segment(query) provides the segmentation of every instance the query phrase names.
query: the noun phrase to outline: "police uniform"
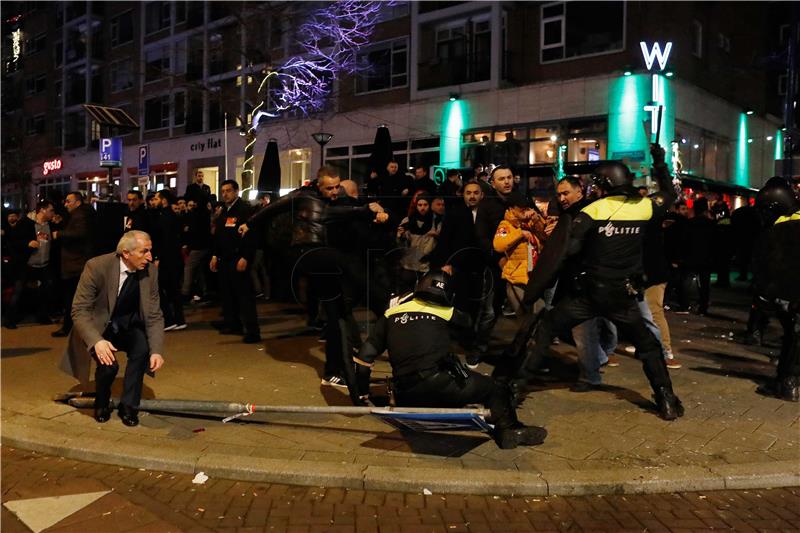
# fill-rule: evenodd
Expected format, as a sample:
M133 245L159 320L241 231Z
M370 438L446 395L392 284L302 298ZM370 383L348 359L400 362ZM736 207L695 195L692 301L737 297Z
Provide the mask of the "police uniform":
M787 181L780 178L770 178L757 196L756 206L763 211L779 208L777 219L765 235L765 243L755 275L756 302L764 310L775 313L783 329L782 345L775 378L758 388L758 392L793 402L800 400L800 284L797 280L797 274L800 270L800 250L797 245L800 240L800 203Z
M522 389L543 358L555 336L566 335L576 326L594 317L603 317L614 323L632 342L653 390L661 417L669 421L683 415L682 405L674 394L659 342L656 337L647 327L636 302L640 298L642 263L642 240L646 226L652 219L664 216L674 196L668 186L669 179L663 164L654 169L659 172L662 194L652 198L642 198L630 184L631 178L627 168L617 162L598 166L595 178L599 185L611 194L584 207L574 219L566 247L566 256L580 255L580 274L576 276L568 294L556 303L554 308L546 312L536 326L533 334L534 346L527 351L511 387L518 391Z
M530 445L542 443L547 432L542 428L523 426L517 419L508 387L487 376L470 371L456 357L449 354L450 337L449 328L451 324L463 325L469 321L466 315L452 308L452 298L431 302L431 291L419 290L433 280L434 284L450 283L449 275L439 272L431 272L421 279L413 296L409 295L402 303L389 308L379 320L355 359L360 393L368 393L370 366L384 350L388 350L392 369L395 398L398 405L409 407L446 407L457 408L474 403L485 405L491 412L490 422L496 425L493 435L500 448L513 448L519 445Z

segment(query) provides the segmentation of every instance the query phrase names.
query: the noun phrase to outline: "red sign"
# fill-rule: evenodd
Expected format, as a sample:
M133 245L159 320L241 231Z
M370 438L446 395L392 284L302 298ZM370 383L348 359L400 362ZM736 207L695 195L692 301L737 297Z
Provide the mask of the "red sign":
M52 160L43 162L43 175L47 175L50 171L59 170L62 168L62 161L59 159Z

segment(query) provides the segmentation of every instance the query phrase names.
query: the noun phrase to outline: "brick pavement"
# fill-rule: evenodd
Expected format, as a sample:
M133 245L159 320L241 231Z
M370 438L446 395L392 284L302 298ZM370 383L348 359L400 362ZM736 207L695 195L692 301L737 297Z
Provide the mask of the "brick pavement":
M800 488L669 493L660 495L617 495L561 497L514 497L408 493L241 482L213 478L202 485L191 484L192 475L134 469L88 463L2 447L2 503L16 500L112 489L111 493L43 531L47 533L97 532L182 533L234 532L238 533L277 532L306 533L474 532L547 531L669 532L674 533L726 530L749 532L796 532L800 526ZM29 531L5 506L2 510L2 532L17 533Z
M800 485L800 406L759 396L754 392L757 381L773 372L768 355L777 353L776 347L745 347L731 340L729 333L742 331L746 320L747 293L740 291L715 292L710 318L669 314L677 354L685 366L671 372L676 390L688 409L685 417L671 424L658 419L650 409L650 391L638 361L623 355L621 366L604 372L608 390L577 395L567 389L576 372L572 348L562 343L554 349L551 374L545 375L519 411L522 420L547 427L550 436L542 446L501 451L483 435L404 435L370 417L262 415L223 425L218 418L144 414L139 428L126 428L115 418L103 426L94 422L89 409L81 411L52 402L52 394L72 389L76 383L55 369L65 342L48 337L51 327L25 326L2 334L2 436L5 443L79 459L184 472L204 470L220 477L300 484L414 491L426 487L439 492L541 494L606 493ZM212 331L207 321L216 318L217 308L188 310L189 330L167 334L167 364L156 380L146 379L144 397L238 401L278 405L345 405L350 402L341 390L318 385L324 349L315 336L303 335L303 318L293 306L264 302L258 307L264 343L252 347ZM502 319L497 332L498 341L511 336L513 323ZM386 376L388 363L380 362L374 375ZM777 343L778 333L774 328L767 337Z

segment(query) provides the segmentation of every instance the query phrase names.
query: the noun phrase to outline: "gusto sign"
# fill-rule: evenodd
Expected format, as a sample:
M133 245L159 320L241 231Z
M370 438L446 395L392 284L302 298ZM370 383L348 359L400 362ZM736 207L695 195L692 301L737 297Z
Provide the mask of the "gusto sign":
M47 175L50 171L60 170L62 167L62 159L54 159L49 161L44 161L43 166L43 175Z

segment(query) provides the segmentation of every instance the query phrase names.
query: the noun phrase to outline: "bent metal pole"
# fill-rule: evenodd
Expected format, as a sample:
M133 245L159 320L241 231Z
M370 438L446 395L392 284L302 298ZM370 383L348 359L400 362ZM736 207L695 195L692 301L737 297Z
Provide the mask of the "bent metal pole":
M278 406L218 401L188 400L140 400L139 410L146 411L188 412L203 413L287 413L310 414L364 415L390 413L427 414L459 414L463 415L472 414L484 417L489 416L489 410L480 408L419 408L352 406ZM78 408L94 408L94 398L68 394L56 397L56 400L65 400L71 406ZM117 406L118 400L112 398L111 403L112 408Z

